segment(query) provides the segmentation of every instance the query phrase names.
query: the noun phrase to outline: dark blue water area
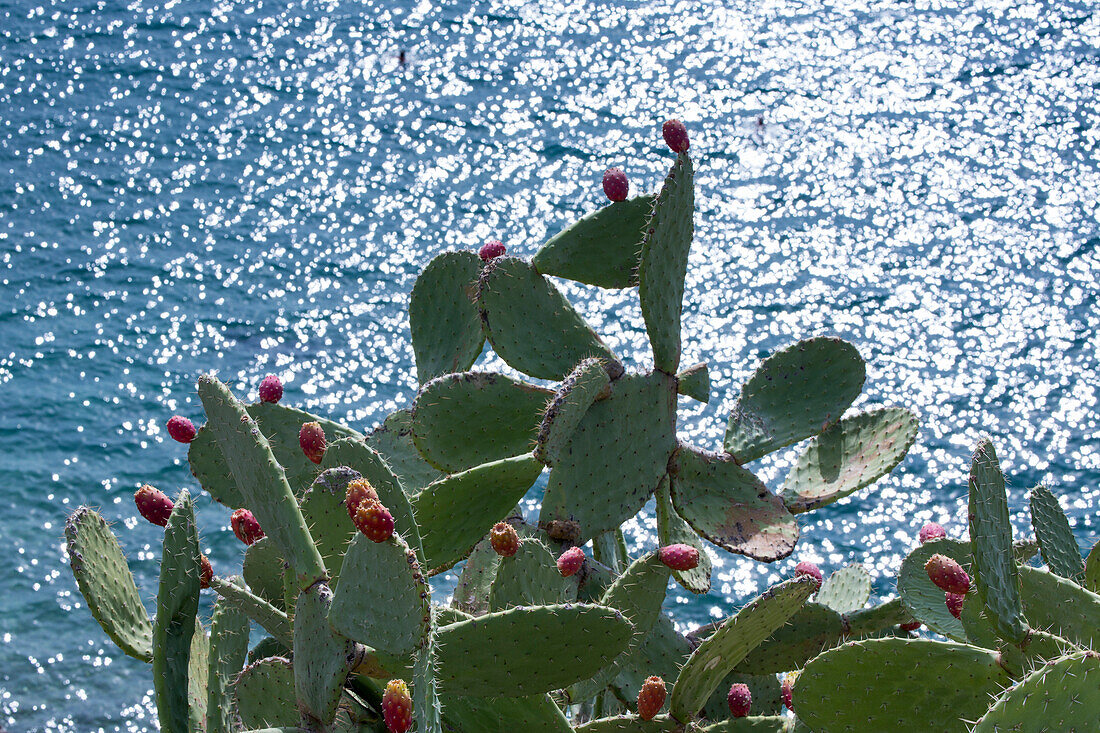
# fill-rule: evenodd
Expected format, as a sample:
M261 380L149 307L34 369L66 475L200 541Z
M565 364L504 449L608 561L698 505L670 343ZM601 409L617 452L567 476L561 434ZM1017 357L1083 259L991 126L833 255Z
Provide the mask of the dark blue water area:
M709 361L714 388L710 405L681 401L680 437L715 450L739 388L761 357L802 337L835 333L853 342L868 362L868 382L857 408L886 404L910 406L922 418L918 442L896 472L866 491L803 517L803 541L791 558L768 566L714 549L714 591L700 598L672 590L667 608L682 628L723 616L805 558L831 570L860 561L883 597L920 524L935 519L957 535L965 531L965 478L971 450L982 433L992 436L1008 477L1016 532L1028 532L1026 489L1043 480L1060 493L1083 551L1095 541L1100 490L1098 298L1100 18L1090 2L698 2L308 2L32 2L0 2L0 556L0 725L10 730L153 730L151 669L118 653L90 616L69 573L63 540L64 517L82 503L98 507L117 530L151 609L159 554L159 529L135 519L131 496L138 484L194 489L183 447L166 438L165 419L177 412L201 421L194 380L210 369L250 397L264 374L277 372L287 384L286 402L368 429L413 398L416 388L406 309L415 274L437 253L498 237L523 257L575 218L600 206L603 169L623 166L635 191L656 190L672 158L658 131L668 116L686 120L698 169L696 235L685 297L684 362ZM651 357L635 292L558 283L632 370L648 369ZM197 502L204 547L221 573L238 567L243 549L228 530L228 511L203 495ZM654 521L649 508L626 526L632 550L654 546ZM776 489L797 452L790 449L756 469ZM445 599L455 577L437 578L436 598ZM478 368L508 369L490 352Z

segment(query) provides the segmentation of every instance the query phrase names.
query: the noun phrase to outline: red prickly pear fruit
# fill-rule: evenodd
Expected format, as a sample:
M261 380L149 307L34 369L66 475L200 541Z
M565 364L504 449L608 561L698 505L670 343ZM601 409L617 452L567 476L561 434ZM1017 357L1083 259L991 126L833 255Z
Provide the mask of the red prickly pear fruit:
M689 148L689 142L687 130L683 122L678 119L671 119L664 122L662 129L663 136L666 143L673 152L681 153L686 152Z
M946 538L946 531L939 523L927 523L919 530L919 541L923 544L933 540Z
M623 201L627 199L629 190L629 183L626 175L620 168L610 168L605 171L602 181L603 190L608 199L614 202Z
M406 683L402 680L397 679L389 681L385 689L382 700L382 708L386 727L392 733L406 733L412 728L412 700Z
M910 632L918 630L922 624L918 621L908 623L900 624L899 627L901 631L906 632Z
M349 482L346 492L346 498L345 502L348 513L354 519L359 506L365 501L379 501L379 497L376 491L366 478L359 478Z
M781 686L781 696L783 704L790 710L794 712L792 691L794 682L797 680L798 673L794 672L786 675Z
M748 685L741 683L736 683L730 686L727 698L729 709L733 718L741 718L749 715L751 708L751 693Z
M487 262L498 257L505 255L507 250L504 244L499 240L488 240L479 250L479 256L483 262Z
M231 516L231 527L236 537L242 542L247 545L251 545L258 540L266 536L258 521L255 517L252 512L245 508L241 508L234 511Z
M142 517L154 524L162 527L166 525L174 506L173 502L161 491L149 485L143 485L135 492L134 499L138 510Z
M210 561L206 555L202 554L200 557L200 588L205 589L209 588L214 574L212 566Z
M187 444L193 441L197 433L196 429L190 419L176 414L167 421L167 430L171 438L181 443Z
M261 381L258 391L260 401L271 403L278 403L281 399L283 395L283 386L277 375L269 374Z
M691 570L699 565L699 551L695 548L685 544L672 544L659 549L659 560L672 570L683 571Z
M379 543L387 541L393 534L395 525L392 515L379 501L365 501L359 505L354 518L354 524L367 538L374 542Z
M645 681L638 695L637 708L639 717L646 721L653 719L664 705L667 693L665 683L660 676L650 676Z
M299 436L300 445L305 455L315 464L319 464L323 458L327 445L325 435L323 429L318 422L303 423Z
M959 594L951 592L945 592L945 603L951 615L957 619L961 618L962 613L965 600L965 594Z
M961 595L965 595L969 590L970 584L970 578L963 568L952 558L939 554L935 554L925 563L925 569L930 580L938 587L948 593Z
M490 532L490 543L494 551L499 555L503 557L512 557L517 553L519 546L519 539L518 534L513 526L504 522L499 522L493 526Z
M804 561L797 564L795 568L795 577L806 576L812 577L816 581L815 585L819 589L823 581L823 574L821 570L816 564Z
M560 573L563 577L570 577L576 574L580 570L584 563L585 559L585 555L583 551L580 547L572 547L561 554L557 561L557 566Z

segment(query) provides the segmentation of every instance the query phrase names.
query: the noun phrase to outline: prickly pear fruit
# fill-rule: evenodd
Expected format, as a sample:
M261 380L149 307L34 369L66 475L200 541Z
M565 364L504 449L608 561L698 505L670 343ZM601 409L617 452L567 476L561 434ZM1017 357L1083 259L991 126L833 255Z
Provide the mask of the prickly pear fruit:
M927 523L919 530L919 541L923 544L936 539L946 538L946 531L939 523Z
M385 689L382 700L382 708L386 727L392 733L406 733L412 728L412 700L407 685L403 680L398 679L389 681Z
M608 199L612 201L624 201L628 197L629 187L629 183L626 175L620 168L610 168L604 173L602 183L603 189Z
M499 555L503 557L511 557L515 555L519 547L519 541L518 534L513 526L504 522L499 522L493 526L490 532L490 543L494 551Z
M483 262L488 262L491 260L506 254L507 249L501 240L488 240L479 250L479 256Z
M660 548L659 553L659 558L661 562L671 569L679 571L686 571L695 568L699 562L699 553L697 549L685 544L674 544Z
M797 564L795 568L795 577L806 576L813 577L819 589L823 581L823 574L821 570L816 564L804 561Z
M678 119L670 119L663 124L662 131L663 136L666 143L673 152L681 153L687 151L689 147L689 142L687 130L683 122Z
M939 554L935 554L924 565L929 578L935 585L946 592L963 596L969 591L970 583L970 578L963 568L952 558Z
M958 594L950 592L945 592L945 603L950 613L957 619L961 618L965 599L965 594Z
M234 533L237 538L246 545L250 545L265 536L260 524L251 511L247 509L242 508L234 511L231 516L231 526Z
M918 621L908 623L900 624L899 629L904 632L910 632L918 630L922 624Z
M173 509L174 505L167 495L150 485L143 485L135 493L134 497L135 503L140 514L151 523L162 527L166 526L169 517Z
M167 421L167 430L171 438L181 443L187 444L193 441L197 433L196 429L190 419L176 414Z
M581 568L585 560L585 555L583 551L580 547L572 547L561 554L557 561L557 566L560 572L563 577L569 577L575 575Z
M200 588L204 589L209 588L214 574L210 559L203 553L200 557L200 564L201 568L200 577Z
M665 683L660 676L650 676L645 681L639 693L637 704L638 714L641 719L647 721L653 719L664 705L667 693Z
M269 374L260 383L258 392L261 402L278 403L283 395L283 386L277 375Z
M380 501L377 492L367 479L362 478L350 481L347 487L345 504L349 514L353 519L359 507L363 501Z
M739 718L748 716L751 709L751 693L748 685L741 683L734 683L730 688L727 698L729 709L733 718Z
M323 458L327 445L325 435L323 429L318 422L303 423L299 436L300 445L305 455L315 464L319 464Z
M797 679L799 673L797 671L786 674L781 686L781 696L783 704L790 710L794 712L792 693L792 689L794 684Z
M378 501L365 501L359 505L354 518L354 524L367 538L377 543L384 542L390 538L394 531L394 520L390 511Z

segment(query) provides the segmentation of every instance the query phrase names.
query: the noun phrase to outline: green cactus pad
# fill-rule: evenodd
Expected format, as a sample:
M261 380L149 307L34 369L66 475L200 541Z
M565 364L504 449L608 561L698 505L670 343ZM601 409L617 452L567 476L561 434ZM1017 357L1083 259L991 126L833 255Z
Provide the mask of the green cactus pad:
M603 362L593 358L582 361L563 381L544 411L538 428L534 452L537 459L549 466L555 465L587 411L596 400L609 394L610 380Z
M1026 638L1027 626L1022 614L1018 570L1012 554L1012 536L1004 477L991 442L987 439L982 439L975 450L969 476L969 531L971 542L973 582L999 635L1010 643L1019 644Z
M769 562L785 557L793 551L799 535L798 522L777 496L770 492L756 476L736 463L731 456L707 453L686 445L682 445L671 467L671 498L676 511L699 534L728 551Z
M810 511L832 503L873 483L890 472L905 456L916 437L918 425L916 417L905 408L882 408L846 418L828 427L803 450L787 477L781 495L789 510L795 513Z
M495 578L501 558L492 548L487 537L478 543L467 558L460 577L453 594L452 605L460 611L475 616L483 615L489 612L489 596L492 583Z
M488 339L499 356L512 367L535 378L555 380L562 380L576 364L587 357L599 357L615 361L614 355L555 286L526 261L512 257L500 257L489 263L482 272L478 286L477 303Z
M237 677L233 685L233 693L241 721L246 728L261 728L267 726L295 726L301 721L296 702L294 672L289 660L279 657L270 657L245 667Z
M207 673L207 696L205 733L231 733L234 729L235 714L229 688L230 684L245 664L248 652L249 632L249 618L227 600L219 598L215 603L212 615L209 645L209 663ZM229 582L239 585L244 582L239 578L232 578Z
M1085 731L1097 729L1100 706L1100 655L1089 652L1079 652L1064 657L1050 664L1042 666L1000 696L973 728L973 733L996 733L1000 731Z
M1100 596L1050 572L1025 566L1020 568L1021 594L1026 618L1034 628L1044 630L1087 648L1094 648L1100 637Z
M215 576L211 582L211 588L222 598L262 627L287 649L291 648L293 639L293 630L288 616L270 603L235 584Z
M283 582L284 564L279 550L270 538L262 537L246 549L243 564L243 577L249 589L269 603L277 607L283 607Z
M438 691L438 684L436 678L434 633L429 632L424 643L417 653L414 665L412 685L413 707L418 733L442 733L442 709Z
M430 485L412 498L412 507L422 534L421 541L426 565L432 575L447 569L464 558L496 522L502 520L517 504L541 473L542 466L528 454L485 464L444 478Z
M619 202L614 202L582 218L546 242L531 261L539 272L609 289L627 288L637 284L636 276L643 234L653 208L655 196L644 195Z
M1095 593L1100 593L1100 540L1093 545L1093 546L1086 559L1083 586L1087 589Z
M501 558L496 576L490 585L489 606L493 612L516 606L549 605L558 604L575 600L576 586L574 581L561 575L557 568L556 560L544 544L535 539L525 539L520 542L519 548L514 556Z
M198 391L208 418L204 429L213 433L242 495L268 537L272 538L296 575L300 587L306 587L326 576L325 568L298 507L298 502L282 468L276 460L269 442L244 407L220 381L208 374L199 379Z
M430 590L414 553L397 534L385 542L377 543L360 534L350 544L344 561L342 577L328 615L329 623L338 633L387 654L402 655L412 652L425 637L430 621Z
M390 414L366 439L367 445L382 456L391 470L397 477L406 493L412 494L444 475L425 461L414 444L412 432L412 410L399 410Z
M702 403L709 403L711 384L708 365L704 363L697 363L682 370L677 376L678 393L690 397Z
M193 502L185 489L178 497L165 529L156 612L153 627L153 673L156 704L162 728L170 733L185 733L191 724L191 707L189 703L189 663L193 637L195 633L200 589L200 553L197 527L195 523Z
M294 665L295 687L299 710L324 725L331 724L335 718L345 680L356 657L356 645L352 641L333 632L327 618L332 601L332 592L323 582L302 590L298 597L294 619Z
M648 721L643 720L635 714L630 714L594 720L578 726L574 729L575 733L677 733L683 730L683 726L668 715L659 715Z
M892 627L916 621L903 604L900 598L894 598L879 605L853 612L845 616L850 635L856 637L875 635L888 630Z
M368 481L378 494L380 502L391 512L395 523L395 529L414 550L420 551L420 534L409 499L396 476L379 453L359 439L344 439L331 444L321 464L322 468L327 469L338 466L352 469ZM333 497L340 493L341 498L346 498L346 483L337 480L326 492ZM323 553L329 548L318 538L318 547ZM343 511L345 517L350 520L345 505ZM303 497L303 511L305 511L305 497Z
M413 412L413 437L415 445L428 462L447 473L462 471L482 464L529 452L534 445L541 414L554 392L496 373L465 372L438 377L424 385L417 396Z
M409 318L418 379L421 384L439 375L467 370L479 356L485 343L479 312L473 302L482 263L477 253L470 251L450 251L436 256L419 275L413 287L409 307Z
M300 492L310 485L318 469L304 454L299 444L299 433L303 423L315 421L321 425L329 443L344 437L359 437L358 433L340 424L297 409L274 403L262 402L244 406L267 440L275 459L284 470L287 480L296 491ZM248 497L240 490L220 445L208 428L204 425L189 446L188 457L192 473L204 488L214 499L231 508L247 507L255 511L255 507L248 503Z
M337 587L347 546L357 531L346 507L346 497L347 485L353 480L361 477L360 472L347 468L328 468L320 474L302 498L301 511L318 550L321 554L330 578L329 583L331 588ZM393 478L393 486L408 513L404 523L397 531L413 525L407 499ZM394 509L390 509L397 524L397 514Z
M153 627L143 603L121 546L106 522L97 512L82 506L68 518L65 529L70 564L79 589L91 613L111 640L127 655L146 662L152 661L152 641Z
M727 720L701 728L699 733L787 733L794 730L795 721L780 715L759 715ZM756 701L754 697L753 702L754 707Z
M692 593L701 594L709 592L711 587L712 561L701 538L677 512L673 506L666 476L656 493L656 512L658 539L661 546L676 544L686 544L695 548L699 554L699 563L695 568L682 571L674 570L672 574L680 585Z
M832 733L836 731L891 731L895 733L927 733L930 729L962 732L968 730L964 721L975 721L985 710L991 697L1010 682L1009 675L999 666L996 652L950 642L888 638L852 643L827 651L809 663L799 676L791 694L800 718L816 733Z
M925 543L912 550L902 563L898 578L898 591L904 605L914 618L932 630L956 641L965 642L967 638L962 622L952 616L946 606L944 592L929 579L925 565L933 555L940 554L952 558L970 574L971 552L969 543L951 539L940 539Z
M739 673L756 675L775 674L799 669L823 650L834 646L844 639L847 627L843 617L833 609L818 603L807 603L791 617L790 622L779 628L764 641L749 652L733 670Z
M208 680L210 661L210 641L201 624L196 620L195 629L190 646L187 675L188 721L188 731L196 731L206 733L205 726L207 718L208 696Z
M515 608L478 617L439 629L439 680L443 690L475 696L493 695L506 697L529 696L564 687L592 675L606 665L626 648L631 636L631 626L617 610L586 604Z
M264 658L274 656L281 656L289 658L291 651L290 647L286 646L272 636L265 636L250 649L246 660L248 664L254 663Z
M837 422L859 394L865 379L865 364L854 347L841 339L822 337L801 341L774 354L763 361L743 388L729 420L724 441L725 449L741 463L752 461L778 449L818 434L827 426Z
M825 579L815 596L815 602L832 609L839 614L848 614L863 608L870 596L872 583L870 575L861 565L849 565L835 572Z
M815 580L804 576L779 583L754 599L726 621L710 636L697 647L681 670L671 693L670 711L673 717L686 723L702 708L721 682L751 651L770 636L797 612L814 590Z
M1043 559L1052 572L1081 584L1084 579L1085 565L1067 519L1056 496L1046 486L1038 485L1030 491L1030 507L1033 526Z
M622 700L635 701L646 678L651 675L657 675L668 681L674 680L693 650L691 642L677 631L669 617L661 613L652 628L642 641L636 652L625 658L620 658L618 666L618 674L612 684L617 694Z
M610 396L593 404L579 424L551 472L539 519L540 527L548 527L552 521L576 522L580 531L575 541L580 542L615 528L642 508L667 471L668 459L675 445L675 388L671 377L656 372L646 375L625 375L612 383Z
M570 733L572 729L564 715L548 694L526 697L502 697L496 698L449 695L443 699L446 720L452 722L459 731L474 733ZM453 730L445 726L445 730Z
M682 305L689 250L693 240L694 190L694 166L687 152L678 155L656 200L642 240L638 272L639 292L642 314L653 350L655 367L667 374L674 375L679 367Z

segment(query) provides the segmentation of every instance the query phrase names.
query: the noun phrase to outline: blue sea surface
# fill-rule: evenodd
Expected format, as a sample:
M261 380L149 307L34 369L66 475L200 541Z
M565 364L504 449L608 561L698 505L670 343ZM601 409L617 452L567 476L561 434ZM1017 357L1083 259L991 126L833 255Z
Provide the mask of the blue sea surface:
M1028 532L1026 489L1045 480L1061 495L1083 552L1100 530L1100 342L1100 231L1100 16L1089 0L650 2L352 2L0 1L0 558L0 726L9 730L155 730L150 667L121 655L90 616L69 572L62 539L65 516L81 504L95 505L115 525L150 608L155 592L160 530L136 518L131 493L143 482L169 491L195 487L182 446L168 439L164 422L175 412L202 421L194 380L210 369L250 398L264 374L277 373L287 385L285 402L368 429L413 398L416 388L406 308L416 273L439 252L501 238L513 253L530 257L547 237L604 202L599 180L607 166L624 167L636 192L656 190L672 159L659 134L664 118L686 120L698 169L696 232L685 297L684 362L709 361L714 386L710 405L681 401L681 438L715 450L739 388L762 357L803 337L834 333L853 342L869 364L863 405L904 404L921 416L919 440L899 469L871 489L804 517L802 543L791 558L768 566L715 550L714 590L703 598L672 591L667 608L683 628L721 617L805 558L831 569L864 562L883 597L920 524L935 519L955 535L965 532L965 474L979 435L991 434L1008 476L1016 531ZM631 369L647 369L651 358L636 294L558 282ZM202 495L197 503L204 547L220 573L238 568L243 549L228 530L228 510ZM633 549L654 545L649 509L627 527ZM787 451L758 470L777 489L796 452ZM488 352L478 368L507 369ZM443 597L455 580L450 573L435 584Z

